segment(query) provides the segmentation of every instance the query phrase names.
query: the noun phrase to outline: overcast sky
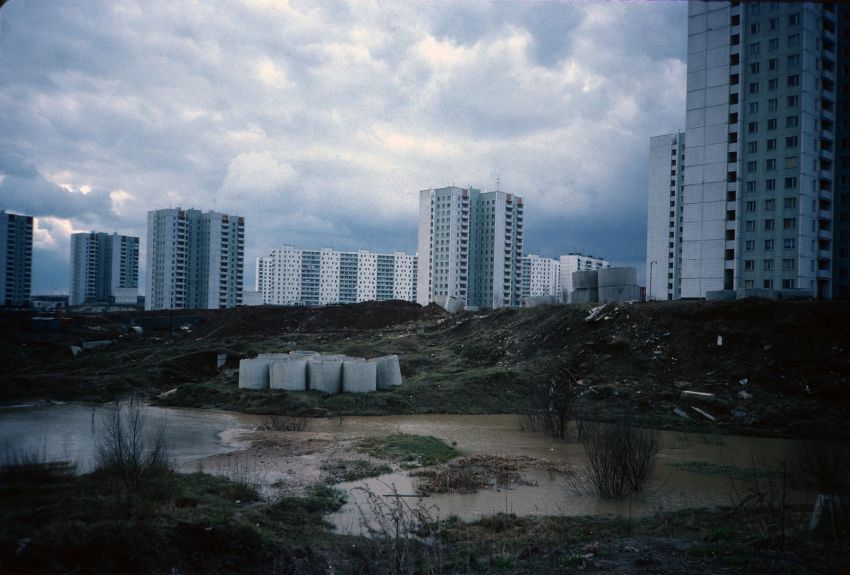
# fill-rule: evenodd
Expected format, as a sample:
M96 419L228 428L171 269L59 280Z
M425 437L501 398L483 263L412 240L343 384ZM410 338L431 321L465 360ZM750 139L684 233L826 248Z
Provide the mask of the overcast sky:
M416 251L418 190L452 184L502 190L526 198L526 252L553 257L572 251L590 252L622 265L644 266L649 137L684 128L686 4L682 2L525 2L441 1L333 2L261 0L179 1L9 0L0 10L0 208L36 216L33 293L68 293L69 234L75 231L117 232L141 237L143 275L147 210L181 206L243 215L246 221L246 289L254 289L254 258L286 243L305 248Z

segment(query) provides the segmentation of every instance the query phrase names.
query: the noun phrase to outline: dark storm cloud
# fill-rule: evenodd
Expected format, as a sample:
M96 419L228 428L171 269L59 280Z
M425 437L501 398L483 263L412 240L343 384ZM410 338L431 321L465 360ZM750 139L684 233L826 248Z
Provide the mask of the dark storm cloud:
M615 262L643 257L648 137L680 128L684 113L685 6L681 3L439 2L352 3L251 0L217 3L111 1L82 3L12 0L0 10L0 205L41 217L35 255L52 263L36 274L35 291L67 289L67 236L73 230L100 229L144 236L146 210L179 205L239 213L247 221L247 269L253 270L253 258L287 242L304 248L330 246L340 249L415 250L418 189L454 183L491 189L499 176L504 190L526 196L527 248L555 255L576 248L604 254Z

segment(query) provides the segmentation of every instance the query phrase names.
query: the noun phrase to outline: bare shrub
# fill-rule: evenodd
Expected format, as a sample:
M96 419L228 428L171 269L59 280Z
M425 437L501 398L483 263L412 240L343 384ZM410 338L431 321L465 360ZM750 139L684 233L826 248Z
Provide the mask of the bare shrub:
M620 498L628 491L640 491L651 473L658 450L658 441L655 432L634 427L629 422L613 425L585 425L583 443L588 462L586 473L573 475L573 485L585 491L593 491L604 499Z
M552 436L563 439L567 439L568 425L575 413L575 402L577 387L577 379L570 369L564 367L554 374L550 372L536 375L537 384L533 390L536 406L532 413L524 416L520 423L523 430L537 431L541 428Z
M817 493L809 525L809 529L834 538L838 538L850 531L850 447L834 442L802 440L792 449L792 481Z
M145 406L139 399L132 397L115 403L114 409L105 416L105 432L97 451L97 462L98 470L113 473L119 477L125 489L129 492L139 492L147 480L164 476L172 471L172 465L168 455L165 437L165 422L155 426L151 425L145 412Z
M73 476L76 471L76 464L66 460L50 460L46 453L46 449L42 448L41 450L7 450L0 466L0 483L9 483L32 484L51 483L64 480Z
M790 521L787 500L787 480L786 465L783 460L780 470L768 468L767 472L758 470L753 460L751 479L741 488L733 482L733 490L731 496L733 507L732 514L747 526L749 531L769 542L778 544L783 549L785 545L786 535Z
M278 431L283 432L298 431L302 431L306 430L308 423L307 419L285 416L274 416L268 418L256 428L261 431Z

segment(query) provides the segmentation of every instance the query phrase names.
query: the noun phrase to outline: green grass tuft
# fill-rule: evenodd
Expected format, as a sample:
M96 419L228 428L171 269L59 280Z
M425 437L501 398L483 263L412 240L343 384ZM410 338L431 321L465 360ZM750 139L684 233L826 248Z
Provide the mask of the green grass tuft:
M393 461L421 466L433 465L446 462L460 455L460 452L435 437L403 434L395 434L384 437L378 437L366 439L359 444L358 449L372 456Z

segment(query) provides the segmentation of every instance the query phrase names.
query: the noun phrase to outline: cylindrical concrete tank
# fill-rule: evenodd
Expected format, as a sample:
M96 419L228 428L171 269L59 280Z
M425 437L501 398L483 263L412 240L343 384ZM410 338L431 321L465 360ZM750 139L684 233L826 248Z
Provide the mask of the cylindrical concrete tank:
M342 362L350 358L343 354L323 354L316 359L320 359L324 361L338 361Z
M269 362L267 359L258 357L253 359L244 359L240 360L239 375L239 382L238 387L241 389L267 389L269 386Z
M340 392L342 385L342 375L343 363L338 360L327 360L323 358L321 359L308 360L308 366L307 370L309 385L309 389L319 391L325 393L335 394Z
M279 389L291 391L305 391L307 388L307 361L303 359L289 359L271 362L269 380L271 389Z
M593 288L591 289L576 289L571 292L570 297L570 303L575 304L580 304L595 303L599 302L599 293L597 288Z
M402 379L398 357L397 355L390 355L377 358L373 360L376 364L377 382L377 389L389 389L402 384Z
M374 392L376 389L376 364L372 361L368 361L358 358L348 358L343 363L343 367L342 388L343 392L358 393Z
M591 271L576 271L572 272L573 289L577 290L580 289L595 289L598 285L598 270L593 270Z
M599 287L599 302L604 303L635 300L640 298L640 294L638 286L634 285L623 285L619 286Z
M635 267L612 267L598 270L598 285L601 289L603 287L626 286L637 286L637 271Z

